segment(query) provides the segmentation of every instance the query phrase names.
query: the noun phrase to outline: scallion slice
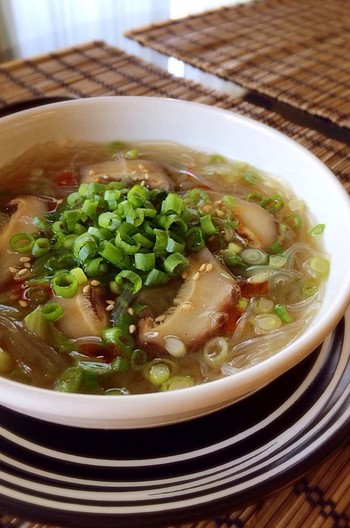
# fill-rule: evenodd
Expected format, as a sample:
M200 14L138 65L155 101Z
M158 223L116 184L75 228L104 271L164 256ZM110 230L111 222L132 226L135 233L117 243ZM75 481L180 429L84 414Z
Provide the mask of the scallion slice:
M168 256L164 261L163 265L166 272L170 275L179 275L185 271L189 265L189 260L182 254L177 252Z
M78 283L77 279L75 275L67 271L58 271L54 276L52 280L52 286L54 291L57 295L65 298L69 298L73 297L76 293L78 289Z
M11 237L10 242L11 249L16 253L27 253L31 251L34 245L35 240L33 236L31 234L25 233L18 233Z
M147 271L151 270L156 267L155 266L156 259L155 258L155 254L153 253L135 253L134 257L135 261L135 267L140 270L143 271Z
M64 311L61 305L55 302L49 302L49 303L45 305L41 308L41 312L44 318L49 321L51 322L55 322L59 320L63 315Z
M127 289L129 289L134 293L138 292L142 287L142 278L136 273L130 270L122 270L121 272L117 274L115 278L115 282L120 285L122 285Z

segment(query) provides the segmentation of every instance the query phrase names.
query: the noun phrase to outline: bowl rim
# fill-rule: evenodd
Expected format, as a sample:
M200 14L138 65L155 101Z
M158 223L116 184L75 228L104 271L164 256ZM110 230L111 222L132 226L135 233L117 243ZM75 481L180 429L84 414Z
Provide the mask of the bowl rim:
M344 202L348 201L349 217L350 219L350 199L348 194L337 178L323 162L303 146L279 131L250 117L239 114L234 111L209 105L204 103L175 99L167 97L143 96L121 96L94 97L61 101L22 110L14 114L10 114L0 118L0 133L10 125L26 118L40 119L45 114L65 109L91 107L98 105L110 105L123 104L127 101L131 104L162 105L171 105L177 108L192 107L211 113L216 116L221 115L226 119L255 129L273 138L280 137L282 141L288 142L290 147L308 157L323 173L325 178L331 179L339 196ZM218 391L224 393L228 386L232 389L233 379L236 385L235 393L240 388L250 386L253 391L258 379L265 382L270 376L271 367L278 370L290 360L290 368L305 357L305 348L313 350L325 339L344 314L350 302L350 271L347 280L342 291L337 292L336 304L337 308L335 313L325 313L313 323L311 335L299 336L295 341L284 347L283 354L277 353L248 368L241 370L232 376L227 376L205 383L176 391L177 406L181 405L181 401L188 400L188 394L199 399L204 391L209 395ZM35 395L39 398L45 395L50 395L50 401L61 402L72 399L79 403L94 402L94 407L91 406L91 412L95 417L97 408L104 407L112 408L116 401L128 402L136 409L139 402L145 403L157 400L165 405L174 402L174 392L157 392L146 394L110 395L108 399L103 398L99 395L62 393L47 389L24 385L17 382L0 377L0 386L11 392L20 390L24 395Z

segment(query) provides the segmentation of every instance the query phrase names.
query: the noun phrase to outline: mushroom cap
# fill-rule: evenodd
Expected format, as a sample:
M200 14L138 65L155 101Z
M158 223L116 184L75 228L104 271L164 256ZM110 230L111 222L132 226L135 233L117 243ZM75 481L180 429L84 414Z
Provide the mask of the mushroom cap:
M184 345L186 351L193 349L210 336L215 335L227 320L227 310L233 305L237 288L235 279L206 247L198 253L191 256L188 274L179 290L173 306L165 313L162 322L158 323L152 318L148 317L139 321L138 332L138 337L140 345L171 353L170 349L167 345L167 340L177 339L179 343ZM183 349L179 345L178 350Z
M156 162L142 159L131 159L119 158L117 159L98 163L81 169L81 182L86 183L107 180L113 180L125 182L127 184L132 183L143 182L150 188L160 188L169 191L175 187L173 182L166 172L163 167Z
M18 266L20 261L20 257L27 256L26 253L17 254L12 251L10 247L10 241L13 236L18 233L31 233L38 232L39 228L33 223L33 218L40 216L47 212L47 204L43 199L29 195L23 195L12 200L9 204L10 207L16 207L15 211L10 218L8 222L0 231L0 285L5 283L12 277L9 268Z

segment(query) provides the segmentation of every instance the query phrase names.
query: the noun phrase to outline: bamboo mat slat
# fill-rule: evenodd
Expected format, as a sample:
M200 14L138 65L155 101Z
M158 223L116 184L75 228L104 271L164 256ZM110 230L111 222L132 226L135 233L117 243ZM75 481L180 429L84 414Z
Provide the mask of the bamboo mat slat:
M0 108L8 104L24 99L43 96L61 96L84 97L106 95L139 95L171 97L204 103L231 110L258 120L281 131L307 148L322 160L335 173L346 189L350 191L350 148L348 143L336 137L330 137L317 130L311 129L284 117L276 111L253 103L250 99L233 96L218 92L193 82L172 76L163 70L134 56L128 55L118 49L108 46L101 42L93 42L40 57L21 61L15 61L0 65Z
M315 115L331 120L341 126L350 127L350 3L345 0L256 0L251 2L225 7L180 19L170 20L140 28L130 29L126 36L162 53L175 57L204 71L247 88L269 96Z
M304 123L291 121L275 110L253 103L250 98L241 98L220 93L190 81L174 77L157 67L101 42L90 42L76 47L27 60L14 61L0 65L0 109L8 104L29 98L47 96L66 96L81 97L115 95L138 95L174 97L203 103L227 109L256 119L281 131L309 149L329 166L346 188L350 192L350 146L338 138L326 135L322 131L306 127ZM224 516L181 526L181 528L344 528L350 527L350 445L345 445L302 478L256 504L243 507ZM27 521L0 512L0 528L54 528L49 526Z

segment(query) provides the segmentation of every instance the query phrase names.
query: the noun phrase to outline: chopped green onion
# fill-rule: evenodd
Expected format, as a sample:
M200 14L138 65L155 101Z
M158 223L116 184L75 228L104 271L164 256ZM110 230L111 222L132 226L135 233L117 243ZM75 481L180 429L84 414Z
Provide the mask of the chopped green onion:
M170 276L174 274L179 275L189 266L189 260L185 256L180 253L176 252L168 256L163 263L164 269Z
M79 211L75 209L76 210L68 210L63 212L62 217L62 218L64 222L67 226L68 230L74 230L75 225L79 219L80 217L80 213Z
M261 176L258 173L254 172L250 169L244 173L243 178L246 183L254 185L260 183L262 180Z
M153 241L148 238L141 233L139 232L132 236L132 237L140 246L141 247L148 249L152 248L153 246Z
M137 253L134 255L135 263L135 267L140 270L143 271L148 271L154 268L155 268L155 254L153 253Z
M103 258L117 267L123 266L123 264L125 261L125 257L124 252L109 241L105 240L100 244L99 249L99 253Z
M28 299L32 302L39 304L41 304L47 301L48 299L48 293L44 287L39 285L35 286L33 286L35 285L31 286L27 289L25 294L27 299Z
M105 260L101 257L96 257L96 258L89 260L91 261L86 261L84 267L85 272L88 277L99 277L104 274L108 272L108 265Z
M129 191L127 195L127 199L135 208L139 207L145 203L148 198L149 194L149 190L147 187L136 184Z
M92 218L96 215L97 209L99 205L99 200L93 199L88 199L83 202L82 208L83 218L85 214L88 218Z
M69 272L65 271L58 271L54 276L52 280L52 286L54 291L57 295L65 298L69 298L73 297L76 293L78 289L78 283L77 279L75 275Z
M276 241L269 247L269 253L273 254L277 254L276 255L284 252L284 248L280 242Z
M203 357L204 361L209 367L217 370L228 357L228 344L226 340L222 337L213 337L210 341L209 340L206 344L203 351Z
M311 272L312 274L320 276L327 276L329 273L330 268L330 264L329 260L323 257L313 257L307 261L306 265Z
M239 256L246 264L253 265L261 265L266 264L268 260L268 256L263 250L255 248L246 248L248 249L244 249L240 252Z
M280 317L277 314L269 313L267 314L258 314L255 319L255 330L256 334L260 335L268 334L278 329L282 324Z
M101 361L93 361L87 360L89 361L80 361L79 363L79 367L85 372L86 372L97 375L105 374L111 370L111 366L108 364Z
M135 293L137 292L141 289L142 285L142 278L136 273L132 271L128 270L122 270L121 272L117 274L115 278L115 282L120 285L123 285L126 289L130 289Z
M84 272L81 268L77 267L70 270L70 273L75 276L77 281L78 285L83 285L87 283L88 281L88 279Z
M169 275L166 273L162 271L157 269L152 269L149 273L145 279L144 284L147 286L155 286L160 285L166 283L169 279Z
M217 230L214 224L210 215L205 215L201 217L200 218L200 224L202 232L204 236L209 236L217 232Z
M64 249L68 249L68 250L72 248L75 241L78 235L76 234L71 234L64 237L63 236L63 241L62 239Z
M148 377L150 382L155 385L161 385L168 380L171 374L171 371L169 367L166 363L160 363L153 364L149 370Z
M18 233L11 237L10 242L11 249L16 253L26 253L31 251L33 247L35 242L34 238L31 234L25 233Z
M129 363L128 358L120 356L116 356L111 363L111 367L112 371L123 372L127 372L129 369Z
M171 236L169 233L167 242L166 251L169 253L173 253L178 252L183 253L185 249L185 242L183 241L178 237L173 234Z
M294 319L293 318L288 312L285 306L281 304L276 304L274 307L274 311L279 318L280 318L282 322L287 324L293 322Z
M79 192L74 192L69 195L68 194L67 201L68 205L72 207L78 207L82 205L83 203L83 198Z
M115 239L115 245L116 247L121 249L124 253L129 254L134 254L138 252L140 248L140 244L134 239L131 237L125 236L124 240L120 233L121 232L118 232Z
M55 322L59 320L63 315L64 311L61 305L55 302L51 302L42 307L41 312L44 318L49 321L51 322Z
M120 225L122 221L121 217L118 215L112 212L104 212L99 215L98 220L98 224L100 227L109 231L116 231L117 229Z
M57 381L55 385L55 390L61 392L75 393L79 391L80 386L83 379L83 373L78 366L73 366L67 368L62 374Z
M176 215L180 216L184 209L184 203L180 196L174 193L169 193L165 199L163 200L161 208L161 213L167 214L171 213L175 213Z
M10 353L0 347L0 372L2 375L12 370L14 366L14 361Z
M199 206L202 206L209 201L209 199L208 194L204 191L200 189L193 189L187 194L186 199L186 203L188 203Z
M325 224L317 224L310 230L310 234L313 236L317 236L323 234L323 233L325 229Z
M97 256L98 250L97 243L95 239L92 235L88 233L84 233L76 238L73 244L73 253L80 263L84 263L87 260Z
M237 199L233 196L229 195L224 195L221 200L221 201L227 208L232 209L236 207L238 202L237 203Z
M274 214L275 213L281 210L284 206L283 198L279 195L274 195L270 197L265 199L264 198L262 205L265 209Z
M135 149L131 149L125 152L124 157L127 159L134 159L138 158L139 154L138 150L134 148Z
M318 290L319 288L317 284L313 282L309 281L307 281L302 287L302 292L306 297L310 297L315 294Z
M192 387L195 383L193 377L188 375L175 375L170 378L161 385L161 391L166 391L177 390Z
M163 251L165 251L167 247L168 241L168 235L165 231L158 229L154 229L154 234L156 238L153 249L154 252Z
M96 227L92 225L88 227L87 233L91 234L96 240L97 242L101 242L105 240L109 240L114 237L112 230L110 230L100 227Z
M187 234L186 241L187 248L191 251L198 251L204 247L205 243L201 229L199 227L193 226L195 227L190 228Z
M121 141L117 140L110 142L107 147L109 152L112 154L114 154L119 151L125 148L125 143Z
M263 297L261 297L256 300L254 308L254 312L257 314L263 313L267 314L272 312L274 308L274 302L270 299Z
M278 255L271 255L269 258L269 265L275 268L282 268L286 265L287 261L287 257L285 255L281 255L277 254Z
M49 252L50 248L50 240L46 238L39 238L35 240L35 241L32 248L32 255L36 257L40 257L47 254Z

